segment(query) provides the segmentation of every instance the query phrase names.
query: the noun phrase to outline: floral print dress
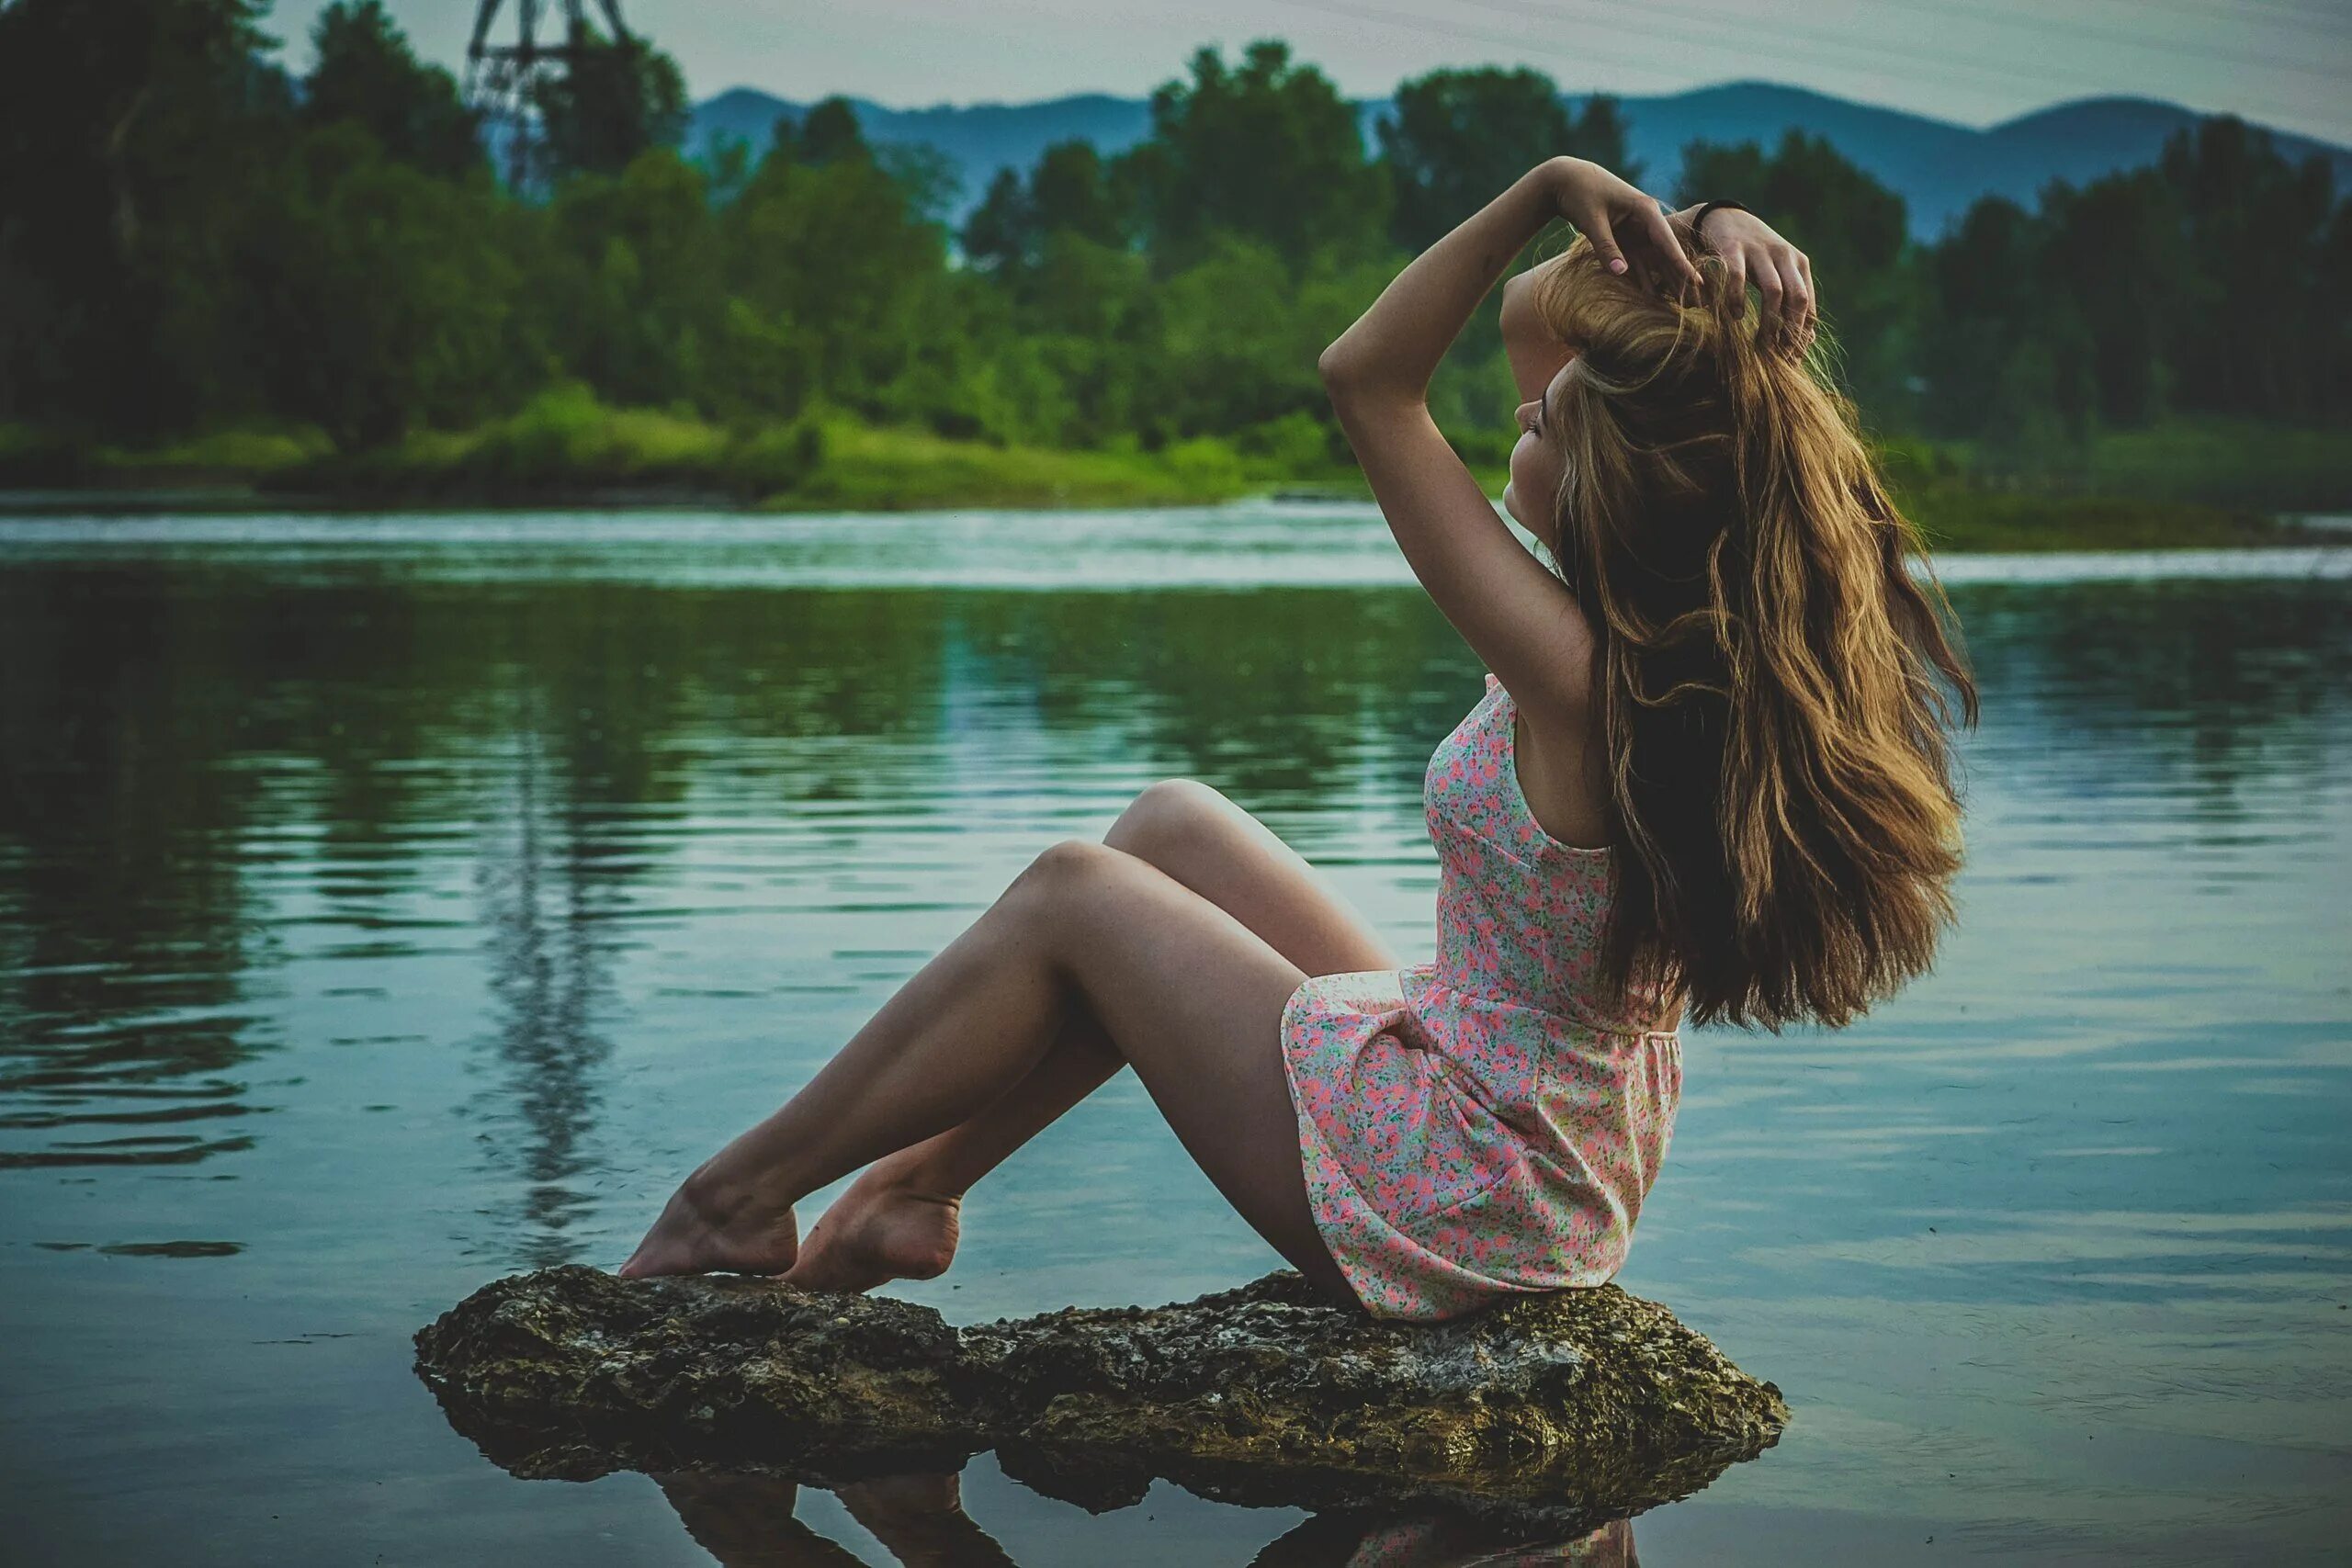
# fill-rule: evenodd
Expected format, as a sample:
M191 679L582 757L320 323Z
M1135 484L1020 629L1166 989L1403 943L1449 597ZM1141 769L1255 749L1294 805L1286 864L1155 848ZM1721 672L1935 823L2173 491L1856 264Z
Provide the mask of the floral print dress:
M1518 783L1510 695L1489 672L1484 697L1434 751L1424 777L1425 819L1440 861L1436 961L1400 969L1311 976L1294 991L1282 1015L1282 1046L1298 1122L1309 1200L1324 1242L1367 1309L1379 1317L1430 1321L1468 1313L1510 1293L1601 1284L1619 1268L1670 1138L1682 1076L1679 1032L1645 1027L1670 1010L1661 997L1638 1018L1609 1016L1589 995L1616 874L1612 851L1563 844L1537 824Z

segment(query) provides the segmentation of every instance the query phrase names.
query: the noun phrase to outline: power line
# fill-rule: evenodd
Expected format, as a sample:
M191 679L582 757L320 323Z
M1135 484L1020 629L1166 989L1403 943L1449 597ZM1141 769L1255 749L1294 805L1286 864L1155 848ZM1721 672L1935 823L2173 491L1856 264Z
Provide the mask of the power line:
M1962 11L1940 0L1892 0L1912 10L1941 17L1965 17L1996 27L2010 27L2048 33L2063 33L2105 44L2285 72L2337 79L2345 73L2341 70L2312 66L2303 62L2227 52L2201 43L2175 39L2154 39L2127 34L2117 28L2023 16L2008 11ZM2148 5L2150 0L2134 0L2134 4Z
M1338 0L1280 0L1280 3L1324 11L1357 20L1366 20L1446 39L1467 38L1480 41L1511 45L1522 54L1541 58L1589 60L1639 70L1657 69L1655 58L1637 58L1587 49L1579 44L1573 57L1550 49L1529 50L1525 35L1508 36L1464 28L1415 14L1393 12L1376 7L1345 4Z
M1558 58L1557 51L1531 51L1526 33L1503 34L1481 30L1413 12L1401 12L1339 0L1282 0L1287 4L1387 25L1455 41L1465 39L1505 45L1522 57L1533 52ZM1932 69L1927 77L1874 63L1865 67L1888 75L1942 83L1949 81L1955 71L2011 85L2018 80L2039 79L2078 94L2097 90L2080 79L2006 68L1980 69L1937 56L1913 54L1909 56ZM1659 70L1662 63L1655 54L1634 59L1577 44L1577 57L1643 70ZM1725 48L1784 63L1819 65L1818 57L1756 47L1739 39L1724 42ZM1487 2L1483 8L1501 10L1558 23L1557 12ZM1596 25L1617 31L1631 25L1605 17ZM1665 35L1679 42L1705 42L1684 32ZM1657 37L1660 29L1646 28L1647 35Z
M2352 19L2339 6L2315 12L2288 0L2221 0L2220 14L2187 0L2109 0L2113 3L2130 4L2136 9L2143 5L2176 9L2176 14L2200 17L2209 20L2234 21L2246 10L2267 11L2281 19L2310 25L2352 25Z
M1856 54L1876 54L1916 61L1935 70L1940 77L1955 67L2001 78L2040 76L2041 80L2078 83L2079 78L2063 78L1976 57L1956 55L1942 50L1928 51L1904 47L1883 39L1863 40L1821 28L1776 24L1764 25L1708 11L1645 3L1640 15L1668 17L1711 28L1758 35L1773 42L1796 39ZM1568 6L1535 6L1507 0L1463 0L1480 8L1537 19L1557 19L1557 12ZM2295 62L2253 61L2241 62L2335 80L2340 73ZM1611 13L1617 8L1600 4L1586 4L1582 8L1602 14L1593 19L1602 26L1623 26ZM1804 56L1768 51L1785 62L1807 62ZM2205 51L2207 58L2231 58Z

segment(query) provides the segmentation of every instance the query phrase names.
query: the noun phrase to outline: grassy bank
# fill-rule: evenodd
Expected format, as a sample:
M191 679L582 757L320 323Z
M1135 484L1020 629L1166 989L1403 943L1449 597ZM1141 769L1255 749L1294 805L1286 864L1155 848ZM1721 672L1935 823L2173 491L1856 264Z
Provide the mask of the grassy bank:
M581 389L560 389L541 395L514 415L463 432L418 431L384 446L341 454L314 431L240 431L146 450L73 442L22 426L0 427L0 487L37 491L135 492L141 490L250 489L255 499L399 508L691 502L783 510L833 510L1147 505L1216 502L1273 487L1287 476L1215 437L1181 442L1148 454L1133 446L1097 451L1059 451L946 438L926 431L874 427L844 414L820 412L790 423L735 428L665 411L608 409Z
M1204 436L1148 452L1134 444L1070 452L953 439L924 431L875 427L841 413L819 412L788 424L732 427L674 412L605 408L581 389L556 389L510 416L465 432L417 432L389 446L340 454L314 429L234 431L141 450L72 441L23 426L0 426L0 487L118 496L203 489L221 504L447 508L683 502L786 511L1200 504L1281 490L1369 500L1359 471L1324 458L1311 431L1285 427L1238 443ZM2270 519L2270 507L2352 507L2352 443L2332 433L2196 424L2107 436L2040 470L1953 444L1892 442L1882 450L1901 502L1939 550L2204 547L2292 542L2305 536ZM1491 495L1501 493L1508 448L1498 441L1471 451L1473 469Z
M1962 467L1984 481L2058 493L2114 496L2143 500L2182 500L2267 512L2341 512L2352 510L2352 429L2319 429L2275 426L2243 421L2180 419L2140 430L2103 432L2082 443L2028 457L1964 446L1950 446Z
M395 446L349 456L330 455L276 471L260 481L274 491L427 504L507 504L663 497L783 510L877 510L967 506L1146 505L1219 501L1247 492L1252 478L1229 447L1212 439L1183 443L1159 451L1062 452L946 438L926 431L874 427L842 414L818 412L791 423L737 428L662 412L605 409L582 390L546 393L514 415L462 434L419 433Z

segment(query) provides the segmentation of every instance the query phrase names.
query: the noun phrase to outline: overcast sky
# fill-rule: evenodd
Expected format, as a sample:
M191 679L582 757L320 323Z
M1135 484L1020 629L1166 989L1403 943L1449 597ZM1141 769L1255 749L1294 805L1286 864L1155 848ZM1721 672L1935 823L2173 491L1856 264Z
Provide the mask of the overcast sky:
M2073 97L2117 95L2153 96L2352 144L2352 0L620 0L623 19L678 58L695 98L747 85L803 103L837 91L894 107L1028 101L1093 90L1137 97L1182 71L1195 47L1220 44L1231 59L1255 37L1281 36L1354 97L1385 96L1401 80L1442 65L1525 64L1547 73L1566 90L1651 95L1744 77L1774 80L1981 127ZM477 0L387 0L422 53L459 69ZM327 0L277 0L270 24L297 70L307 66L309 27ZM511 38L516 0L506 0L495 36Z

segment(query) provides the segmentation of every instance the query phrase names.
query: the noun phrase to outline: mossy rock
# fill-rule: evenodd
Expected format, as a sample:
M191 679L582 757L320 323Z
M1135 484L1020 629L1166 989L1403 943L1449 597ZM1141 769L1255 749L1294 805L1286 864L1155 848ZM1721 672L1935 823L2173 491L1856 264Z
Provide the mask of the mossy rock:
M619 1469L756 1468L821 1483L894 1471L958 1467L972 1452L996 1447L1006 1471L1040 1491L1098 1509L1134 1503L1158 1476L1224 1501L1365 1512L1438 1506L1574 1530L1685 1495L1776 1441L1789 1413L1777 1387L1750 1378L1664 1307L1611 1287L1526 1296L1471 1317L1436 1325L1398 1325L1318 1303L1295 1272L1278 1272L1241 1288L1159 1308L1074 1309L958 1329L931 1309L890 1298L807 1292L770 1280L718 1275L633 1280L571 1265L489 1283L416 1335L419 1371L460 1430L516 1475L588 1479Z

